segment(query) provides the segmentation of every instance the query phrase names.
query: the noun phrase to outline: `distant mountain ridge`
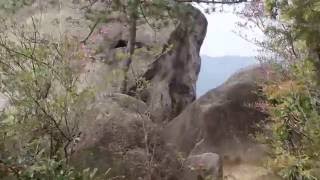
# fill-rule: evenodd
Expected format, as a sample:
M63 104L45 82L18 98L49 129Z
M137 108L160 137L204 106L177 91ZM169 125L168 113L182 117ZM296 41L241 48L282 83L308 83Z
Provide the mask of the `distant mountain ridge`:
M203 95L208 91L214 88L215 88L223 83L233 74L243 68L257 64L258 64L258 62L254 57L240 56L231 56L213 57L202 55L201 58L202 59L201 66L201 70L198 77L197 86L197 97L199 97Z

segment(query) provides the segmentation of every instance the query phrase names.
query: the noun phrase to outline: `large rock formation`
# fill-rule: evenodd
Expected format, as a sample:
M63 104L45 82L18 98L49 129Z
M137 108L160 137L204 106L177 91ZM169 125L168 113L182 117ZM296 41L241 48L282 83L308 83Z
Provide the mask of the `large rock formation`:
M168 145L178 152L183 153L185 157L196 157L202 154L211 153L218 153L223 160L224 175L225 179L255 180L268 179L278 179L272 175L269 171L260 166L261 160L265 155L265 147L259 144L253 140L251 135L258 131L257 124L263 122L267 115L257 108L256 104L259 99L260 84L271 76L267 73L270 69L266 67L251 67L235 74L226 82L222 85L210 91L191 104L179 115L166 125L162 134ZM219 169L219 164L216 164L216 169Z
M129 96L119 94L112 98L105 96L100 97L89 106L81 126L81 140L74 151L73 162L79 167L97 167L102 170L117 167L111 172L126 175L126 179L146 178L151 175L153 179L179 179L179 164L175 154L171 154L169 149L164 146L157 132L161 130L161 122L175 117L189 104L196 99L195 86L200 67L200 60L199 51L206 32L207 21L200 11L190 6L186 6L187 10L180 20L178 25L171 34L162 50L161 55L157 58L147 49L157 46L161 46L161 42L155 45L142 37L147 32L139 32L138 42L142 42L143 50L137 49L130 72L131 84L130 92L136 97L137 87L134 78L142 77L151 84L139 96L145 103ZM117 91L122 78L116 79L114 89L110 90L107 84L103 82L110 72L121 69L121 62L115 57L117 53L125 52L123 47L112 48L115 43L126 42L128 37L116 34L128 31L120 27L124 26L123 22L115 22L104 25L109 29L117 26L119 30L103 35L110 43L104 45L105 50L99 54L95 55L94 58L100 57L96 62L90 62L91 71L83 75L87 82L83 86L102 87L97 90L103 94L109 94ZM157 165L157 167L147 167L149 161ZM149 117L146 113L152 112Z
M128 94L119 94L121 82L124 80L123 71L127 43L129 38L128 31L128 25L123 16L116 13L109 14L108 21L99 24L84 44L87 58L72 64L81 73L79 86L79 91L89 87L94 89L97 95L92 101L82 103L87 109L79 120L80 136L79 143L73 147L74 154L71 159L72 164L80 168L97 167L101 173L112 167L111 175L124 175L126 179L133 179L173 180L198 178L196 172L190 172L186 166L197 168L198 159L203 161L207 171L204 176L211 175L215 178L221 178L221 169L222 163L220 158L238 160L234 157L244 157L238 152L249 152L253 144L250 140L249 135L257 130L255 125L267 116L252 105L257 101L258 80L266 78L263 69L255 68L240 72L232 77L223 85L211 91L196 101L195 86L200 67L199 51L206 33L207 22L205 16L198 10L190 6L183 5L186 9L179 17L177 26L172 23L155 32L145 21L139 21L137 29L137 46L129 72ZM85 39L91 29L83 26L95 23L85 18L91 15L81 10L81 2L66 0L62 9L48 3L45 7L49 9L45 12L36 10L38 6L30 7L16 15L23 17L24 21L30 22L29 16L45 18L45 23L38 32L58 37L61 33L66 33L76 39ZM141 90L139 84L141 80L146 80L150 85ZM101 1L93 6L99 11ZM185 154L180 160L177 156L180 152ZM169 122L162 132L163 122ZM43 1L37 0L39 6Z
M71 159L74 165L81 168L96 167L102 172L111 167L114 174L126 175L127 179L145 178L152 175L152 179L179 179L178 173L173 172L175 168L179 171L179 164L176 160L176 155L171 153L163 144L157 133L162 129L162 122L170 120L176 116L189 104L195 100L196 96L195 86L200 67L200 48L206 34L207 22L205 16L197 9L190 5L180 4L182 10L176 20L170 19L168 25L156 30L149 26L143 18L138 21L137 28L136 48L132 63L129 69L128 95L119 94L121 85L124 78L124 61L127 57L126 51L129 34L127 18L121 13L113 11L106 11L105 1L99 1L91 7L91 11L86 10L84 1L67 0L58 2L46 0L35 0L32 5L21 9L12 17L17 20L18 24L28 24L32 27L35 22L39 33L45 37L62 40L64 35L68 37L67 40L73 42L85 40L78 46L84 58L70 60L73 67L80 75L78 86L78 92L91 87L96 93L96 97L91 101L81 103L86 109L83 116L78 119L80 128L79 143L72 147L74 153ZM101 22L93 29L95 13L106 13L105 21ZM139 84L141 79L147 80L149 85L141 91ZM157 167L150 166L156 163Z
M231 155L235 156L239 150L247 148L250 143L250 134L255 132L257 123L261 122L266 116L266 115L258 110L257 109L254 104L258 99L259 86L257 84L259 79L266 79L266 75L263 68L258 67L248 70L239 72L233 76L225 83L217 88L212 90L190 105L178 116L169 123L166 127L163 134L168 143L175 147L178 151L187 154L197 154L201 153L212 152L227 156Z
M75 152L72 159L73 164L80 168L84 168L89 167L94 168L98 168L100 172L104 172L111 168L112 168L112 173L119 175L126 175L127 178L132 178L132 179L145 176L144 165L148 159L145 138L153 138L148 134L155 134L156 127L145 114L147 108L145 103L126 95L120 94L113 94L111 95L101 95L98 99L91 102L87 107L86 112L81 119L81 125L80 130L81 134L79 142L75 148ZM134 166L135 173L131 170Z
M81 118L79 143L73 149L74 152L70 162L76 167L80 169L89 167L98 169L98 174L102 174L109 170L108 177L122 177L127 180L147 179L160 180L179 180L182 175L181 165L173 151L165 146L165 144L160 137L160 126L152 122L147 112L147 107L145 103L127 95L117 94L102 95L95 100L91 101L87 107L84 114Z
M143 22L139 22L137 29L137 48L129 72L129 95L118 94L123 75L123 63L128 35L128 26L126 22L121 20L122 17L116 14L114 18L107 23L98 26L97 31L93 33L98 37L94 42L88 41L85 46L94 51L90 56L88 61L84 62L82 66L75 64L82 72L80 89L91 87L95 89L98 95L96 99L89 103L85 115L81 118L80 129L81 133L79 142L74 149L75 153L72 158L72 163L78 168L97 167L101 173L111 167L111 175L123 175L128 179L144 179L149 178L162 180L167 179L180 179L181 165L172 150L166 147L158 135L162 127L162 122L174 118L189 104L195 100L195 86L200 67L200 60L199 51L206 32L207 21L203 14L198 10L190 6L183 5L186 9L178 20L178 26L170 25L159 30L160 38L155 39L153 30ZM147 80L150 85L140 92L137 84L140 79ZM106 29L107 33L99 33L101 29Z
M189 104L195 100L196 96L196 83L200 68L201 60L199 54L200 48L206 34L207 21L204 15L198 10L187 5L188 10L186 14L182 16L181 22L180 24L171 35L167 44L174 46L170 48L172 49L164 50L168 52L160 56L156 61L152 63L150 67L144 75L145 79L151 82L151 86L148 91L147 103L149 104L150 110L155 117L160 120L170 120L176 116Z

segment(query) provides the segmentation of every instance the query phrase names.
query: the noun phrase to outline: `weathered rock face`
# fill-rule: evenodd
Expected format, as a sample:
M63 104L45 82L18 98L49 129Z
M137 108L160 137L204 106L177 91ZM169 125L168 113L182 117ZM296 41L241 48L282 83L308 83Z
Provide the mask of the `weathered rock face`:
M176 116L190 103L195 100L196 95L195 88L201 62L199 54L202 43L206 34L207 21L204 15L198 10L190 6L185 6L185 11L182 13L177 26L170 24L156 32L144 22L140 22L137 28L137 42L139 46L136 50L129 71L129 87L132 95L136 95L138 79L142 77L150 83L150 86L139 96L146 102L154 120L159 122L172 119ZM102 39L98 40L99 47L97 48L97 42L90 45L96 49L104 49L96 54L92 57L97 61L87 63L83 76L85 86L98 87L101 91L118 92L120 85L123 80L123 60L126 58L121 58L125 53L126 43L129 39L127 22L121 21L121 17L116 16L117 18L101 26L105 29L107 29L107 33L102 35Z
M177 24L173 23L173 20L169 20L169 24L156 31L152 28L142 19L138 21L137 32L137 47L136 52L133 57L133 61L129 70L129 77L128 88L134 91L130 93L135 95L138 78L145 77L150 83L150 87L141 95L143 99L147 104L153 118L159 121L170 120L180 113L186 106L194 100L196 96L195 91L196 82L200 67L200 60L199 53L202 42L206 34L207 21L204 15L197 9L189 5L183 5L185 10L181 14L177 20ZM106 23L99 23L85 43L85 50L87 54L87 58L83 60L75 62L75 68L82 73L80 78L79 89L90 87L94 88L97 92L105 92L112 93L119 92L121 84L124 79L124 61L126 58L126 48L129 37L128 24L125 17L118 12L106 13ZM90 20L96 10L99 14L106 7L103 1L99 1L92 6L91 12L86 11L87 1L76 1L68 0L57 3L53 3L45 0L36 0L32 6L24 8L17 13L18 22L26 22L32 25L32 18L41 20L39 27L39 33L61 38L61 34L66 34L70 37L80 40L84 40L90 32L90 28L95 22Z
M85 115L81 118L80 129L81 133L79 144L74 148L75 152L72 157L72 164L79 168L96 167L102 172L112 168L110 176L117 175L123 175L128 179L146 179L163 180L167 179L174 180L181 179L182 175L180 169L181 165L173 151L165 146L158 132L162 129L161 122L174 118L189 104L196 99L195 86L200 67L199 51L206 32L207 21L203 14L198 10L190 6L186 6L187 10L181 17L177 26L172 25L161 29L157 36L161 35L159 39L154 39L154 31L144 23L140 23L137 30L137 42L141 44L136 49L129 72L129 85L131 96L118 94L123 75L123 63L128 35L127 23L118 18L98 27L98 32L102 29L108 29L106 34L97 33L97 38L95 42L88 41L86 46L91 49L101 49L91 55L90 59L79 68L83 71L81 78L80 89L91 87L95 89L98 96L93 102L89 102ZM141 94L137 94L137 80L142 77L151 84ZM140 96L143 101L137 100L136 95ZM156 166L147 166L151 163ZM157 51L153 49L161 49Z
M116 12L107 15L107 23L99 23L94 30L90 37L86 38L90 32L90 28L95 22L88 19L93 15L83 9L86 1L77 1L67 0L52 4L45 0L36 0L33 5L19 11L16 16L21 24L32 24L32 18L41 20L39 27L39 32L44 35L48 35L58 39L64 34L78 42L82 40L86 40L84 44L79 45L83 52L85 58L72 62L73 67L80 73L79 91L86 88L93 88L98 95L93 101L82 103L87 109L79 120L80 133L80 141L74 148L74 153L72 157L72 164L80 168L96 167L102 172L112 167L113 175L125 175L127 179L137 179L152 176L152 179L179 179L179 164L176 160L176 155L164 146L157 133L162 127L159 122L170 120L176 116L189 104L194 101L196 96L195 89L196 82L200 67L200 58L199 54L201 45L206 34L207 22L205 16L197 9L187 5L175 24L170 20L169 25L162 27L156 31L149 26L143 19L138 22L135 54L129 70L129 79L128 86L132 97L122 94L118 94L124 77L124 61L127 57L126 50L129 37L128 25L124 16ZM138 95L137 79L145 78L151 85ZM99 13L103 6L99 0L92 8ZM157 168L145 166L151 161L158 166ZM141 97L142 101L135 97Z
M206 34L207 22L205 16L198 10L190 6L186 6L186 10L178 20L178 26L171 24L156 32L143 21L138 21L137 34L137 46L129 72L129 95L118 94L121 83L124 79L123 71L126 48L128 39L128 25L122 16L116 13L110 15L108 23L100 23L84 46L91 51L85 59L74 64L81 74L80 79L79 90L92 86L98 96L91 102L83 103L87 108L80 120L80 141L74 148L74 153L71 160L73 165L82 168L98 168L101 173L112 167L111 175L124 175L126 179L181 180L192 180L202 176L210 175L215 179L220 179L222 175L222 164L221 159L226 156L237 157L240 148L249 153L251 144L249 134L256 130L255 125L267 116L252 106L259 98L255 92L259 89L256 83L260 78L265 80L265 75L263 69L255 68L241 72L235 75L224 84L195 101L196 96L195 89L197 78L200 68L200 60L199 53L201 45ZM89 15L80 10L81 0L76 3L66 0L62 7L67 9L51 8L50 4L44 15L46 20L40 31L57 37L61 31L80 39L84 39L88 34L90 30L84 26L93 24L85 17ZM199 169L199 160L208 172L204 174L184 170L189 166ZM151 85L139 92L138 85L140 78L147 80ZM187 160L183 163L178 161L176 151L186 153ZM43 11L38 13L31 8L28 10L29 16L43 15ZM162 132L162 122L169 122ZM100 9L98 2L93 8ZM55 15L59 14L58 25ZM59 25L64 29L55 28ZM38 4L44 1L37 0Z
M254 104L258 98L257 92L259 88L256 83L260 79L267 79L263 69L259 67L245 71L239 72L232 77L224 84L217 88L212 90L186 108L179 116L172 120L166 127L163 134L168 143L175 147L179 152L183 152L187 154L197 154L201 153L212 152L227 156L231 155L236 156L234 153L246 147L249 147L250 141L249 135L255 131L256 123L262 121L266 116L265 114L257 110L252 104Z
M105 95L98 98L87 106L86 112L82 118L80 129L81 134L79 144L76 145L74 154L72 158L72 163L80 168L84 168L89 167L94 168L98 168L102 173L112 167L112 173L119 175L123 175L127 177L126 179L136 179L139 177L144 177L146 174L144 164L148 162L149 157L147 152L145 138L148 137L151 142L153 137L148 134L155 134L156 128L155 124L152 123L145 114L146 108L145 103L126 95L120 94L114 94L112 95Z
M74 152L71 159L71 163L76 167L80 169L91 167L99 169L98 174L102 174L110 168L108 176L113 177L117 176L127 180L147 179L145 180L179 180L182 176L181 165L176 155L169 147L168 149L160 136L161 127L157 124L151 121L147 113L147 107L145 103L127 95L121 94L114 94L110 95L102 95L89 103L83 117L81 117L80 131L81 133L78 144L73 148Z
M156 61L151 64L151 68L143 75L147 80L151 81L151 86L149 90L149 96L147 99L147 103L149 104L150 110L155 117L160 120L170 120L176 116L189 104L195 100L196 96L196 82L200 68L201 60L199 54L200 48L206 34L207 22L206 18L199 10L189 7L189 12L181 19L181 23L171 35L168 44L173 45L172 49L167 49L168 52L159 57Z

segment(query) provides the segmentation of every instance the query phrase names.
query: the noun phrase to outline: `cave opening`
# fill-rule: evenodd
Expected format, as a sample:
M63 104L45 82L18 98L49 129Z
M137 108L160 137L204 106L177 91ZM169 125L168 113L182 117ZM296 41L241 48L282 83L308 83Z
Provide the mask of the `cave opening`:
M120 40L117 41L113 48L115 49L118 48L127 47L128 41L120 39Z

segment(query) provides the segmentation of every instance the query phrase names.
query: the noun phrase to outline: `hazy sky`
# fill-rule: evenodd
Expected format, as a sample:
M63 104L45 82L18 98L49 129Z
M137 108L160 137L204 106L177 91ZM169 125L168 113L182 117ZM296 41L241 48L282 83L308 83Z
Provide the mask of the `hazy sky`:
M231 12L233 7L227 6L229 7L224 7L225 11L224 13L216 12L209 14L205 14L208 20L208 24L207 35L205 40L202 46L201 53L203 55L214 56L212 57L219 56L227 56L231 55L248 56L255 56L257 47L254 44L250 43L243 39L233 31L237 29L236 24L241 19Z

